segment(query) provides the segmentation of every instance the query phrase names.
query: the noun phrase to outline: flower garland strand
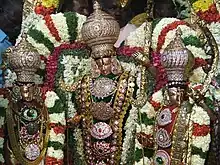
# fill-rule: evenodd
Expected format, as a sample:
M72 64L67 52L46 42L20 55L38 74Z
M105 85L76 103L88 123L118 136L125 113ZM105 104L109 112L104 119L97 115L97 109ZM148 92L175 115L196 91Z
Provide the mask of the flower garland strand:
M6 95L6 91L5 93L4 89L0 89L0 164L4 164L5 163L4 154L4 149L3 151L4 145L4 133L5 129L4 131L5 118L5 114L8 107L9 100L5 97L3 96Z
M58 30L56 28L50 15L45 15L47 16L44 16L45 23L48 28L50 31L51 34L53 34L51 35L55 37L56 41L59 41L57 42L61 41L61 39L58 33Z

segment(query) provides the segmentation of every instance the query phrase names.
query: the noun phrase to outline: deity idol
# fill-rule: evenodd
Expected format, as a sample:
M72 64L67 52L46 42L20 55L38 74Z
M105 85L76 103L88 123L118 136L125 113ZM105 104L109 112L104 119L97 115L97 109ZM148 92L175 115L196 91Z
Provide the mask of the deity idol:
M192 69L194 61L191 53L184 45L181 38L181 33L180 29L177 29L176 36L174 40L170 42L168 46L165 50L161 58L161 62L165 69L167 74L168 83L164 90L164 100L163 104L157 114L156 119L155 135L156 151L154 158L154 164L158 165L163 164L169 165L170 164L174 165L185 164L196 164L195 155L198 143L197 136L206 136L207 141L203 142L199 142L203 145L203 152L208 151L210 140L210 131L209 127L210 121L208 120L214 121L216 118L207 107L204 103L203 98L194 98L189 89L187 84L189 72L186 72ZM199 124L195 124L199 120L195 113L199 110L205 121L199 121ZM201 127L203 127L203 133L197 131ZM202 160L201 164L205 163Z
M114 164L112 165L120 164L120 162L129 163L124 160L130 153L130 157L134 153L135 127L125 128L125 126L134 116L134 122L129 123L135 125L135 121L138 117L138 111L132 103L137 97L137 91L140 86L137 86L136 77L132 72L123 71L123 69L116 57L116 52L114 46L120 31L119 25L113 17L102 11L98 3L95 0L94 7L94 11L88 18L82 28L82 37L91 49L92 66L90 75L84 75L79 83L75 92L75 98L77 114L74 118L69 120L69 122L73 123L73 129L82 128L82 137L77 136L82 139L83 143L80 150L74 152L81 151L81 161L85 162L85 164L101 165ZM128 128L131 134L129 135L125 133ZM136 161L133 158L130 163ZM129 139L132 141L125 141Z
M13 71L15 71L17 75L17 80L12 89L13 90L9 90L10 95L8 96L9 100L9 105L6 111L6 129L5 144L4 148L5 154L4 153L6 164L29 164L36 165L41 163L44 159L47 148L47 145L49 136L48 113L41 96L40 88L34 83L34 75L39 67L40 61L40 57L38 53L32 49L32 47L26 42L24 42L25 36L22 42L14 48L10 48L10 51L8 51L8 57L9 63Z

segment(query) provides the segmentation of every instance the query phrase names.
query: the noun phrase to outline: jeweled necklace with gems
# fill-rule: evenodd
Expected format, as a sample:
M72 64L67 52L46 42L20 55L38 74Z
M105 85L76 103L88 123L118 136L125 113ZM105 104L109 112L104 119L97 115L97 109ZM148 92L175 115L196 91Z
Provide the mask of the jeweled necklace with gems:
M34 101L20 104L19 99L15 100L11 100L9 107L6 113L7 127L9 135L10 145L14 155L19 162L25 165L35 165L40 164L45 155L46 151L47 144L49 137L49 133L48 116L47 111L44 106L40 102Z
M80 97L79 97L81 105L81 111L83 115L82 123L83 123L84 148L87 156L87 163L94 163L98 164L104 162L108 164L117 164L120 158L121 147L122 141L122 123L126 112L130 104L133 93L133 86L128 86L134 81L133 77L129 77L129 73L125 72L120 76L115 92L110 96L108 96L104 102L102 99L96 102L92 101L92 96L90 90L90 86L91 80L88 75L82 79L81 87L83 87L83 91L80 92ZM111 106L113 100L114 98L114 104ZM109 99L109 102L106 100Z

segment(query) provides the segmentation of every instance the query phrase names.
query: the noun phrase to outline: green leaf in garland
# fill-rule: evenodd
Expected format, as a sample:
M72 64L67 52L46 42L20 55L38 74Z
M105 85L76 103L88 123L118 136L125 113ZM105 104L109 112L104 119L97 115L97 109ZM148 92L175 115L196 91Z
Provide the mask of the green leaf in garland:
M183 41L185 45L191 45L197 47L202 47L202 44L199 39L195 36L190 35L190 36L184 38Z
M214 110L215 107L212 100L210 98L206 97L205 100L206 105L212 110Z
M66 21L68 29L68 32L70 36L70 38L69 38L71 42L75 40L76 40L77 34L78 19L75 13L73 12L67 12L65 13L64 14L65 18L66 16Z
M5 117L5 115L6 109L4 107L0 107L0 116Z
M152 28L153 30L156 26L161 20L160 18L156 19L152 22Z
M48 147L52 147L56 150L60 150L58 149L63 150L64 145L59 142L49 141L48 143Z
M195 155L199 155L201 158L206 159L207 155L207 152L203 152L202 149L198 148L194 146L192 146L192 154Z
M47 47L50 52L53 52L54 48L54 46L52 42L46 37L44 35L42 32L35 29L31 28L28 33L29 33L30 36L38 43L45 45L45 47Z
M143 158L143 150L138 148L136 148L135 153L135 161L138 162Z
M141 116L142 123L146 125L154 125L154 119L155 118L149 119L146 113L142 113ZM142 124L140 122L139 120L139 124Z
M48 108L49 115L50 114L57 113L62 113L64 110L64 106L61 100L57 100L56 99L55 104L52 108Z

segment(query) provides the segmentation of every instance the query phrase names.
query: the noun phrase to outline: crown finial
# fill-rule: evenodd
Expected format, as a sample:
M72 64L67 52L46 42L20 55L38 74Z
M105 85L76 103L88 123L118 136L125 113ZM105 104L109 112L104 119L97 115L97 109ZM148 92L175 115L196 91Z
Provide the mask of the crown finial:
M94 0L93 5L94 12L95 11L101 10L101 7L98 1L96 0Z

